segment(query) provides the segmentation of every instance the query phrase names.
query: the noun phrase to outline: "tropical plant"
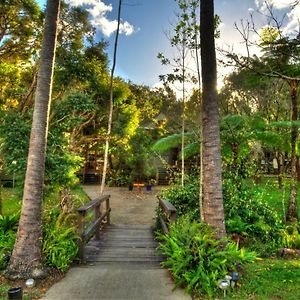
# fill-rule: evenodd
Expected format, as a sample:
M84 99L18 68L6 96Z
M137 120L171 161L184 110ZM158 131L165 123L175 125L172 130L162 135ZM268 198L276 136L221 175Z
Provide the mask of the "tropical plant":
M18 213L13 214L8 216L0 216L0 270L1 270L5 269L9 261L13 247L15 242L17 227L20 215L19 211Z
M283 226L282 222L277 212L268 205L263 199L263 195L250 189L245 183L245 180L234 173L226 172L223 178L223 185L224 207L226 219L226 226L228 233L237 234L242 238L246 239L246 243L249 247L253 246L254 241L258 241L258 243L268 243L273 244L274 248L279 247L280 243L280 230ZM264 253L265 256L268 253Z
M177 216L182 216L188 213L193 217L193 220L199 219L199 185L200 181L198 176L186 175L185 178L185 186L182 186L178 180L178 178L169 188L162 191L161 193L161 197L171 202L175 207L177 211Z
M74 223L74 218L77 218L72 214L58 214L54 209L49 215L47 222L44 222L43 231L43 243L42 247L43 259L44 264L58 269L63 272L67 270L70 266L76 256L78 252L78 247L77 243L78 237Z
M282 246L287 248L300 249L300 228L299 224L294 224L286 226L286 228L282 229L280 233L281 233L282 241Z
M218 280L223 279L231 271L236 270L236 266L244 263L253 261L256 256L254 252L248 252L244 249L239 249L237 244L215 239L216 231L210 226L204 223L197 221L192 221L188 215L179 219L175 223L170 226L170 235L159 235L161 241L159 248L163 254L167 256L167 260L161 264L169 269L174 279L177 286L185 286L187 291L198 296L203 295L207 295L211 298L219 293L219 289L217 284Z

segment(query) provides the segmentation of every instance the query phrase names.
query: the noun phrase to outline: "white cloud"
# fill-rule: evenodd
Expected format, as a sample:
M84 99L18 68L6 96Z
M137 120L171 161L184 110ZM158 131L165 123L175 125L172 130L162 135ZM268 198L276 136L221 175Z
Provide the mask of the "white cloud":
M273 6L276 9L283 9L291 7L292 4L295 3L295 0L269 0L266 2L266 0L255 0L257 7L262 8L260 9L265 9L267 8L267 4L268 3L269 6Z
M102 0L69 0L70 6L81 6L83 5L87 7L86 9L90 14L92 18L91 22L93 26L100 30L104 35L108 37L117 30L117 20L110 20L106 15L107 13L112 11L113 8L111 4L109 5L105 4ZM131 35L134 31L134 27L129 22L125 21L126 22L121 22L120 27L120 33L127 35Z
M299 4L292 9L287 15L288 21L285 27L283 28L283 32L286 34L292 33L299 30L300 20L300 8ZM268 0L267 2L269 6L275 9L279 10L290 9L295 4L295 0ZM266 0L255 0L256 6L262 11L266 11L267 7Z

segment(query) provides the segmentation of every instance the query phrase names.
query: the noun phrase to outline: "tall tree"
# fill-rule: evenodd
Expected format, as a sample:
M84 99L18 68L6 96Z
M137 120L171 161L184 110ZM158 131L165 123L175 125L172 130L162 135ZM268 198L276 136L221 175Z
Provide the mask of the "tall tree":
M113 109L114 103L113 90L113 86L114 74L116 63L117 50L119 33L121 18L121 16L122 0L119 0L118 13L118 17L116 34L114 47L113 62L110 79L110 89L109 108L108 125L105 145L104 162L102 176L100 190L100 194L102 194L104 189L107 170L108 162L109 142L111 134L112 129Z
M300 52L299 47L300 43L299 38L299 34L295 37L293 33L285 32L282 27L282 23L276 19L271 5L266 1L268 25L263 27L258 31L255 27L252 16L252 31L257 34L258 39L258 43L254 44L259 47L263 55L259 57L256 56L250 57L250 45L254 42L249 40L248 29L242 21L240 28L236 25L244 40L248 53L248 57L240 57L234 54L228 56L241 68L250 70L258 75L278 79L285 83L288 87L290 95L290 118L291 124L290 128L291 136L290 142L291 148L291 189L287 214L286 217L287 221L295 221L298 219L297 198L297 190L296 186L297 178L297 164L296 145L298 137L298 129L295 123L299 119L298 114L298 92L300 79L299 77L300 71L299 64ZM291 9L296 8L292 5Z
M5 1L0 1L0 56L1 60L5 59L10 61L14 61L18 59L28 60L33 55L40 43L39 35L42 23L41 12L39 6L35 0L7 0Z
M47 5L41 54L35 98L34 110L29 149L26 175L24 188L22 208L16 241L10 262L5 275L11 279L32 277L37 278L45 276L45 272L42 267L41 246L42 235L41 224L41 214L43 190L45 163L45 158L49 115L55 54L60 2L59 0L48 0Z
M215 21L214 18L214 0L201 0L200 9L200 33L201 55L202 66L201 67L203 92L202 97L202 170L203 206L203 220L217 229L217 238L225 237L226 233L224 218L224 212L222 192L222 187L220 139L220 119L217 95L217 81L216 60L214 34Z

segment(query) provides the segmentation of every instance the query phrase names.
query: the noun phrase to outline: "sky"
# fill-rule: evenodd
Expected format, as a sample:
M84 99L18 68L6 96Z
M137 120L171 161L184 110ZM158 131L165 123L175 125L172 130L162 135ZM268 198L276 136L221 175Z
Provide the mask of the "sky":
M167 73L169 68L162 66L157 58L157 54L161 52L170 57L174 56L176 51L171 47L166 32L170 31L176 20L176 16L177 6L175 0L123 0L122 13L121 35L119 39L117 56L116 75L120 76L126 80L130 80L135 83L148 85L149 87L157 86L159 82L159 75ZM235 22L239 24L241 20L249 19L250 13L254 13L257 17L257 21L258 27L263 25L261 14L257 13L258 8L263 13L266 9L265 4L265 0L215 0L215 13L219 15L221 19L221 37L217 41L218 47L225 49L233 48L236 52L242 52L244 48L240 34L234 27ZM115 35L117 14L118 0L68 0L71 5L80 5L84 4L89 13L93 24L97 29L97 38L103 38L109 42L108 51L110 60L112 60L114 39ZM285 28L287 32L292 31L299 28L300 7L296 7L292 13L288 15L285 21ZM288 7L296 0L267 0L273 5L278 16L286 12ZM44 7L46 0L38 0L39 4ZM225 75L227 70L220 70L221 77Z

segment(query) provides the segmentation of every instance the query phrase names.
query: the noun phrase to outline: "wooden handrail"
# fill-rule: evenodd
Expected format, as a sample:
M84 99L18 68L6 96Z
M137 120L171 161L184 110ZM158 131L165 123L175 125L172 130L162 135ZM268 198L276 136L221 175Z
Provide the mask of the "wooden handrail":
M162 211L162 212L159 217L160 222L163 230L165 234L168 234L169 233L168 224L173 223L176 219L176 214L177 210L176 209L170 201L163 199L158 196L159 202L159 207Z
M105 220L105 224L110 224L110 214L111 210L109 200L111 195L105 195L91 201L85 205L77 209L78 215L78 230L80 238L78 243L79 249L79 257L82 263L84 260L84 248L86 243L95 235L95 238L98 239L100 238L100 231L101 225ZM91 225L87 229L86 226L88 223L86 219L87 213L93 209L95 214L94 219ZM106 200L106 205L105 210L102 214L101 209L101 204Z
M104 195L100 197L93 200L89 202L85 205L77 209L77 212L81 214L82 213L88 210L93 208L97 205L100 204L105 201L109 198L110 198L110 195Z

